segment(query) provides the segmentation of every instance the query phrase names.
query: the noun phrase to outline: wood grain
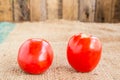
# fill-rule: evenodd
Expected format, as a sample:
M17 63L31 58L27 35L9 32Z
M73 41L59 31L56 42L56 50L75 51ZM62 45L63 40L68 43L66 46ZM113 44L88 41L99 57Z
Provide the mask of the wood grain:
M58 7L59 1L57 0L47 0L47 18L50 20L58 19Z
M40 1L42 0L30 0L30 13L31 21L40 21L40 17L41 13L40 8Z
M95 13L95 9L96 5L95 7L96 0L80 0L79 3L80 4L79 9L79 20L82 21L90 22L94 22L94 19L95 15L94 17Z
M31 21L43 21L47 19L47 8L46 4L47 4L46 0L30 0L30 13Z
M73 20L77 20L85 22L120 22L120 0L4 0L6 1L0 0L0 21L12 21L16 22L27 21L38 21L53 20L58 19Z
M14 0L14 13L13 11L15 22L26 21L30 21L30 10L29 6L30 8L30 4L29 0Z
M22 14L21 13L19 2L18 0L14 0L13 6L14 6L13 10L14 8L13 12L14 16L12 17L14 17L14 21L17 22L21 21Z
M63 0L63 19L70 20L78 20L78 0Z
M113 0L112 3L112 22L120 22L120 0Z
M8 0L10 1L7 0L3 1L4 0L0 0L0 21L13 21L12 8L12 1ZM5 5L6 5L6 6L5 7Z
M112 18L111 20L112 10L112 0L97 0L96 5L96 10L95 21L98 22L111 22Z

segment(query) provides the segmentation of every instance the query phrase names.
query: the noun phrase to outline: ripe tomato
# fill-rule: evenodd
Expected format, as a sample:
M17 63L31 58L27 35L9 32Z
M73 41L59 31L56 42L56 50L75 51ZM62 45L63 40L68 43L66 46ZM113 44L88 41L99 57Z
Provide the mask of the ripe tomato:
M69 41L68 43L67 50L67 58L69 63L73 68L79 72L88 72L93 70L97 65L100 59L102 50L102 45L100 41L97 37L93 37L92 35L88 35L81 33L80 34L72 36Z
M42 73L47 70L52 63L53 59L53 52L51 47L49 43L46 41L42 39L30 39L26 41L21 45L21 47L19 49L18 56L17 61L18 59L18 63L21 69L26 72L29 73L34 74L38 74Z

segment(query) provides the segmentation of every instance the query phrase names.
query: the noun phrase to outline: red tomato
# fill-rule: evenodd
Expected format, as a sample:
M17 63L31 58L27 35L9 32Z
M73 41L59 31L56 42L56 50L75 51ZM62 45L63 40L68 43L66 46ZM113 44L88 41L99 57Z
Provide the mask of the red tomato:
M42 73L47 70L52 63L53 59L53 52L51 47L49 43L46 41L42 39L30 39L26 41L21 45L21 48L20 46L18 56L17 60L18 58L18 63L21 69L26 72L29 73L34 74L38 74Z
M67 50L67 58L69 63L73 68L79 72L88 72L93 70L97 65L100 59L102 50L102 45L100 41L97 37L93 37L92 35L86 36L88 35L84 34L80 33L82 34L75 35L71 37L68 43Z

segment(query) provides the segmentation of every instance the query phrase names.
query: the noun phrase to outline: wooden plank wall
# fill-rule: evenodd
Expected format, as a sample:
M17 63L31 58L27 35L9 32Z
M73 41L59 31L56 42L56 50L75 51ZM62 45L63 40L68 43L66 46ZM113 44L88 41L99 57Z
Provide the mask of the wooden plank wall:
M63 0L63 19L70 20L78 20L78 0Z
M41 0L30 0L30 15L31 21L40 21L41 15L42 12L40 11L41 7L40 8L41 5L40 4Z
M114 0L97 0L96 3L96 5L97 3L96 8L95 21L98 22L111 22L112 8L113 7L112 4L113 4L112 1Z
M0 21L12 21L16 22L25 21L38 21L53 20L58 19L73 20L77 20L85 22L120 22L120 0L4 0L6 1L0 0Z
M79 5L79 20L81 21L94 22L95 13L95 9L96 5L95 6L96 0L80 0L79 3L80 7Z
M58 19L58 0L47 0L47 18L50 20Z
M112 9L112 14L111 18L113 19L111 19L113 23L114 22L120 22L120 0L113 0L112 3L113 3L112 6L113 6Z
M0 21L13 21L12 8L12 1L8 0L2 1L4 0L0 0Z
M18 22L21 21L30 21L30 3L29 5L30 1L28 0L13 0L14 2L14 13L13 11L14 15L14 21Z

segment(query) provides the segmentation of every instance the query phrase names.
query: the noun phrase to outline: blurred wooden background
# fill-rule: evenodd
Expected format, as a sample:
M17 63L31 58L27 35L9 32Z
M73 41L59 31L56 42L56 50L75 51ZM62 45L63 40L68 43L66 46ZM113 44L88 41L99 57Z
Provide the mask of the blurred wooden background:
M36 21L53 20L57 19L74 20L78 20L84 22L120 22L120 0L4 0L0 0L0 21L20 22L23 21Z

